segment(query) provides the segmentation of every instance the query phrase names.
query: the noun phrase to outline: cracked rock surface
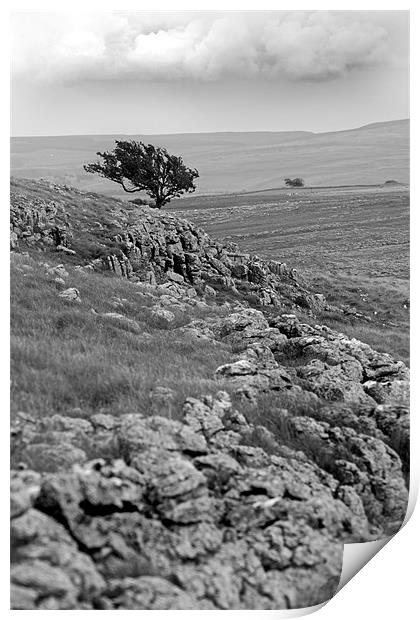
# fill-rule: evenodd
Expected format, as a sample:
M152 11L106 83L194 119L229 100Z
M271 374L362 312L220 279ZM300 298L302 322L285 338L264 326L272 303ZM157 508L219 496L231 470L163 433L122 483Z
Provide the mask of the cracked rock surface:
M271 441L270 451L249 444L248 438L259 430L233 407L228 392L219 392L213 397L187 398L180 421L129 413L118 417L98 414L90 420L57 416L15 428L15 458L21 468L12 470L12 542L13 548L12 603L16 609L275 609L314 605L332 596L340 578L343 542L368 541L397 528L404 516L407 497L401 462L396 452L380 439L303 416L292 417L280 411L285 442L276 440L265 428L266 439ZM57 454L65 451L67 458L45 457L44 448L53 439ZM376 413L384 432L384 405L379 405L382 418Z

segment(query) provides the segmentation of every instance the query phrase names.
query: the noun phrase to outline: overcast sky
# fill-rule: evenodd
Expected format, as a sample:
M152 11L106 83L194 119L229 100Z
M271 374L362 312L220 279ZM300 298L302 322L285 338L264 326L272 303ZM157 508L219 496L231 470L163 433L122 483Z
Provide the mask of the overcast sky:
M216 12L170 13L101 13L91 14L15 13L12 18L12 135L63 135L67 134L162 133L224 131L293 130L330 131L355 127L372 122L409 117L409 20L407 11L338 11Z

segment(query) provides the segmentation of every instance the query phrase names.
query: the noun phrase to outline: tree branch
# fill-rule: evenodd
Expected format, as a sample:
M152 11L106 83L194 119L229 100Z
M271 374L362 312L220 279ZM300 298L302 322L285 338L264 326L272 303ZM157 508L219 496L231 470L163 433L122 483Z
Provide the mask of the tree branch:
M123 179L121 179L120 183L125 191L128 193L134 193L142 190L141 189L141 188L134 189L130 189L126 188L124 183Z

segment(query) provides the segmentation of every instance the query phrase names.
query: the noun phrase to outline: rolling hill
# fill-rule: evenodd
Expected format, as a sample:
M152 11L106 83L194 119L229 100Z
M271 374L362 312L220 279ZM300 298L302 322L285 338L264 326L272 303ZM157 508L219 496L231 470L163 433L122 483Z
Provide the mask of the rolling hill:
M251 191L282 186L285 176L302 176L308 185L338 185L381 184L388 180L396 180L404 184L409 182L409 119L371 124L357 129L329 133L295 132L247 132L120 136L112 135L29 137L15 137L11 139L11 173L16 177L42 178L67 183L88 191L95 191L116 196L123 195L114 184L84 172L82 165L94 160L96 152L112 148L115 139L131 138L167 147L170 152L182 154L186 163L200 171L198 193L211 193Z

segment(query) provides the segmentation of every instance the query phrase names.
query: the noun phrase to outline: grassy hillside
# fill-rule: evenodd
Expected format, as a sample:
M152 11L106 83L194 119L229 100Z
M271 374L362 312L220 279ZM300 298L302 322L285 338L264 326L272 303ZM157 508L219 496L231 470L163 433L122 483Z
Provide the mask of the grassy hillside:
M126 136L166 147L172 152L182 154L188 164L197 168L200 173L198 193L210 193L248 191L282 186L284 177L302 176L308 185L379 184L392 179L404 183L409 182L409 120L402 120L369 125L355 130L315 134L310 132L277 132L223 133ZM114 184L83 172L82 165L93 160L95 152L112 148L115 139L123 136L57 136L53 137L20 137L11 139L11 173L16 177L47 178L57 182L68 183L89 191L96 191L110 195L122 195Z
M176 389L177 401L174 406L181 404L186 397L218 388L213 376L214 368L228 361L228 353L222 348L216 348L209 342L197 347L195 342L179 334L169 338L165 323L155 318L147 307L153 302L124 279L105 274L85 273L69 266L68 284L78 289L82 300L80 304L69 304L57 296L61 288L38 258L13 253L11 268L12 335L11 339L12 377L12 413L25 410L38 417L81 410L88 416L96 412L123 412L130 411L147 412L150 407L150 392L157 384ZM202 318L206 313L199 310L181 313L172 327L185 324L194 318ZM125 322L104 314L117 312L132 320ZM48 256L50 267L59 262Z

